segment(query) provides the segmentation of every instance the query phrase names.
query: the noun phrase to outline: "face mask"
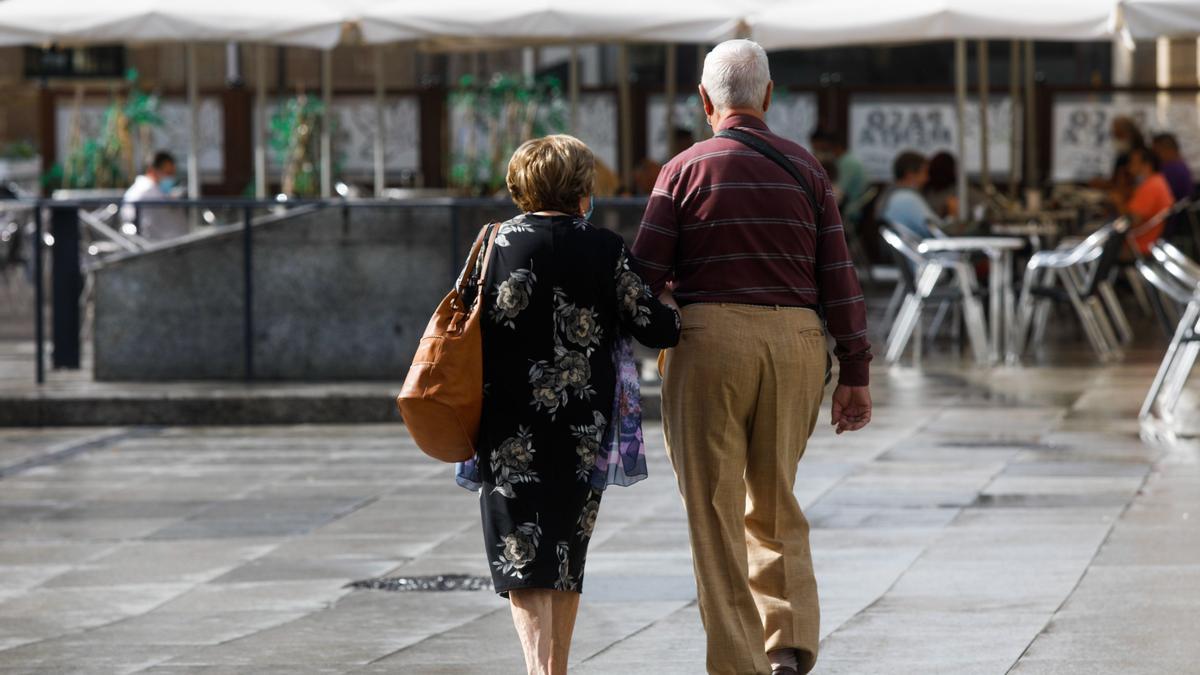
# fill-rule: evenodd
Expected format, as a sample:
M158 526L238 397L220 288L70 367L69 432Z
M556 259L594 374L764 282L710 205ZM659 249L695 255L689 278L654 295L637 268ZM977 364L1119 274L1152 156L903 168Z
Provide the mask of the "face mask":
M165 193L170 193L177 184L176 178L172 177L164 177L159 179L158 184L161 191Z
M594 210L593 196L589 196L588 208L583 215L583 220L590 220L593 214Z

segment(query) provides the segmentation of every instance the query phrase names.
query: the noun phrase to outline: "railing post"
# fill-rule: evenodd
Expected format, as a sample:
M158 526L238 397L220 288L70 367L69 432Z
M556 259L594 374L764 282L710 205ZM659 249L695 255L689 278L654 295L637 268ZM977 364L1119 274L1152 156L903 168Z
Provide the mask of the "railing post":
M51 232L55 242L51 250L53 280L52 285L53 312L52 317L52 335L53 343L52 362L55 368L79 369L80 365L80 296L83 286L79 249L80 241L78 205L71 204L51 207Z
M44 325L44 266L42 249L43 243L43 216L42 212L43 204L40 199L35 201L34 214L34 222L35 230L32 250L35 293L35 335L36 381L39 385L45 382Z
M248 382L254 380L253 341L254 332L253 311L253 269L252 246L252 206L244 206L243 211L243 276L244 284L243 319L244 378Z

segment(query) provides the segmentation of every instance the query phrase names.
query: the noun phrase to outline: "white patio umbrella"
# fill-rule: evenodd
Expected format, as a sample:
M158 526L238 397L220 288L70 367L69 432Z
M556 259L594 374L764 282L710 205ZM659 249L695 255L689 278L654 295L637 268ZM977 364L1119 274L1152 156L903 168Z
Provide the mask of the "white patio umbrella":
M1148 39L1160 37L1193 37L1200 36L1200 0L1121 0L1120 5L1120 27L1135 39Z
M200 42L238 42L279 44L329 50L340 41L345 27L354 17L330 0L212 0L165 3L154 0L112 0L108 2L77 0L2 0L0 4L0 45L75 45L118 42L127 44L177 42L187 44L187 95L189 107L188 193L193 199L200 195L198 152L198 93L196 79L194 45ZM256 185L264 185L265 162L257 161L264 153L261 127L256 145ZM332 163L322 157L323 174L328 174ZM261 107L264 98L260 92L255 102ZM261 109L255 116L262 121Z
M1111 21L1116 8L1116 0L912 0L894 3L879 3L868 0L842 0L838 2L800 0L769 5L751 13L747 19L755 39L767 49L800 48L875 43L899 43L957 39L1012 39L1079 40L1102 39L1111 35Z
M752 13L747 20L755 39L768 49L816 47L868 43L900 43L955 39L955 73L957 108L960 131L963 127L966 105L966 39L1079 40L1105 39L1113 34L1117 0L914 0L896 3L879 3L868 0L843 0L836 2L801 0L770 5ZM964 133L959 133L960 170L958 180L959 216L965 219L968 209ZM981 92L987 89L986 71L981 70ZM1032 49L1027 49L1027 67L1032 68ZM981 143L984 148L988 143L984 126ZM1032 80L1027 78L1027 85L1032 93ZM981 156L986 162L986 149Z
M504 46L613 41L620 44L617 61L621 139L621 177L627 181L632 173L630 95L626 44L630 42L707 43L734 37L743 27L747 9L757 2L739 4L712 0L657 0L516 0L482 3L477 0L445 0L423 4L411 0L365 0L358 15L360 34L367 44L416 40L433 44L442 49L479 49ZM573 50L571 61L571 120L578 120L577 58Z
M747 6L713 0L647 2L643 0L522 0L483 3L476 0L447 0L425 3L408 0L383 0L363 2L358 17L363 40L370 43L418 39L446 41L460 40L467 45L482 43L569 43L581 41L712 42L734 36L747 12Z
M4 0L0 5L0 46L10 45L238 41L243 42L264 42L325 49L333 47L340 39L344 24L351 18L333 2L318 0L211 0L166 3L155 0L114 0L107 2L83 0Z

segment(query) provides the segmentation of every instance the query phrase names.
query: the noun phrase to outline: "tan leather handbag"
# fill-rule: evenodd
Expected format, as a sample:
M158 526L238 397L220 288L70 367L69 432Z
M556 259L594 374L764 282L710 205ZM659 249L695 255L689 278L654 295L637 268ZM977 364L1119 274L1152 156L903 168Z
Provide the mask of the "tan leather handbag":
M482 409L483 389L483 370L481 316L483 289L498 227L489 224L482 229L473 246L467 262L455 286L439 305L427 326L397 401L398 408L411 435L421 450L431 457L446 462L466 461L474 456Z

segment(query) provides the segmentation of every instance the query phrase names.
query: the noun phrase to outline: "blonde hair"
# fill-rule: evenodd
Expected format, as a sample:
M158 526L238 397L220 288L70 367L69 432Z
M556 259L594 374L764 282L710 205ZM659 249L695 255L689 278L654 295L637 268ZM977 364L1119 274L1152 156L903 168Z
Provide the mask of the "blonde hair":
M570 214L578 214L580 200L594 193L596 171L594 154L583 142L569 135L557 134L527 141L516 149L507 167L506 184L513 201L523 212L546 211L559 211Z

